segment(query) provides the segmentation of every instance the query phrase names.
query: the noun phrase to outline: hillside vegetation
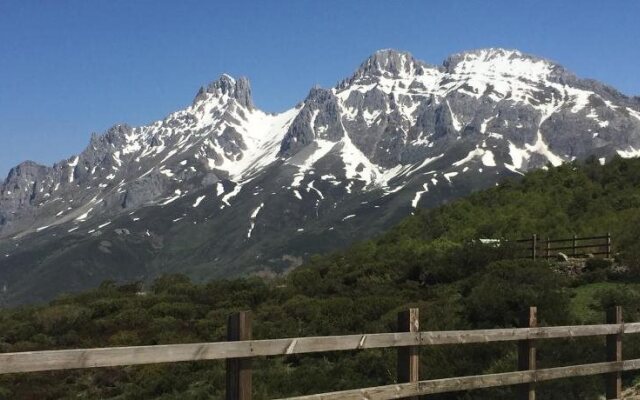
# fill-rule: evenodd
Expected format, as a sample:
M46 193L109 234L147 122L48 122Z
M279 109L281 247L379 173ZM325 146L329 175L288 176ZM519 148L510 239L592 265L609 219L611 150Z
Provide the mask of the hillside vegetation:
M0 310L0 352L48 349L161 344L224 340L227 315L238 310L253 310L255 339L394 331L397 311L420 306L422 329L437 330L510 327L517 325L518 316L530 305L538 305L541 325L603 323L605 307L615 304L623 305L626 321L640 321L640 245L640 160L616 159L601 167L595 160L532 172L519 180L505 181L499 186L433 210L419 212L379 238L355 245L343 252L316 257L286 276L267 281L256 277L196 284L179 275L163 276L147 288L138 283L122 285L107 281L98 288L81 294L60 297L49 305ZM0 377L0 399L199 399L222 398L224 387L224 362L200 362L91 370L15 375ZM393 383L395 375L395 352L389 349L259 359L254 364L254 399L264 399ZM515 249L508 245L495 247L479 244L477 238L518 238L536 234L554 237L612 233L618 268L609 268L605 262L588 262L588 271L575 277L563 273L551 262L514 259ZM422 349L422 379L508 371L516 367L516 345L503 344L430 347ZM600 337L539 343L539 365L545 367L604 361L604 342ZM538 394L539 399L595 400L603 389L601 377L541 383ZM512 399L513 390L504 389L431 396L435 399ZM640 357L640 340L625 338L625 358ZM631 384L634 377L629 375L624 383Z

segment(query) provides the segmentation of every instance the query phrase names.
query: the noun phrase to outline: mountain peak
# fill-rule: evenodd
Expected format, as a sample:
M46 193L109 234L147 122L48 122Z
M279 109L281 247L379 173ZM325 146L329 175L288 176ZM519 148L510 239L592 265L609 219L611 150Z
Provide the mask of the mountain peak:
M404 51L400 51L392 49L383 49L375 52L366 60L361 65L357 71L355 76L367 76L391 75L391 77L399 77L411 74L420 74L423 68L428 66L425 63L413 57L411 53Z
M26 177L26 179L36 176L40 176L46 173L49 168L34 161L28 160L22 162L10 170L5 180L5 184L13 180L17 179L21 177Z
M544 77L558 70L564 70L561 66L553 62L543 58L527 54L515 49L495 48L484 48L454 54L450 56L444 61L443 65L448 72L464 73L469 72L480 72L495 73L503 75L513 75L531 79Z
M544 62L548 64L555 64L555 63L545 58L523 52L517 49L513 49L494 47L484 48L474 49L452 54L447 59L452 59L465 58L469 60L485 60L485 61L506 59L507 60L527 60L533 62Z
M254 109L253 99L252 101L250 82L246 77L241 77L237 80L228 74L222 74L218 80L212 82L205 87L201 87L194 100L194 103L207 99L212 96L218 98L226 95L227 96L236 100L241 105L248 109Z
M347 86L355 81L375 79L381 77L385 77L395 79L407 77L415 75L423 75L425 68L435 68L415 58L409 52L392 49L383 49L375 52L364 61L350 78L344 80L338 84L338 89Z

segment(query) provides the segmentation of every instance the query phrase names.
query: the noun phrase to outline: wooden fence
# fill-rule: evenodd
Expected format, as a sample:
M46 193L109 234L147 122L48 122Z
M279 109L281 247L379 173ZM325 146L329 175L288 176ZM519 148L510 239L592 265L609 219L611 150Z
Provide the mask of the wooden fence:
M397 348L397 382L391 385L288 398L288 400L363 400L404 398L439 393L517 385L518 399L535 400L536 383L565 378L605 374L606 399L621 399L621 372L640 369L640 359L622 361L622 338L624 334L640 333L640 323L623 323L621 307L608 310L606 324L574 326L537 327L537 308L531 307L523 317L521 328L436 332L419 330L419 309L411 309L398 315L398 332L388 333L259 340L251 340L251 315L247 312L236 313L228 319L228 342L62 350L10 353L0 354L0 374L76 369L204 360L226 360L226 400L250 400L252 395L251 378L251 358L258 357L336 351L361 350L377 348ZM494 374L427 380L420 380L419 367L419 346L500 342L515 341L518 346L518 371ZM600 363L541 369L536 368L536 341L541 340L605 335L607 360Z
M516 243L524 246L522 251L526 252L525 258L530 258L534 259L541 258L550 258L557 257L560 251L570 257L585 257L589 255L598 256L603 256L610 259L612 255L612 243L611 234L607 233L607 235L586 237L579 237L575 234L572 238L560 239L549 239L551 238L541 239L535 233L531 238L516 240Z

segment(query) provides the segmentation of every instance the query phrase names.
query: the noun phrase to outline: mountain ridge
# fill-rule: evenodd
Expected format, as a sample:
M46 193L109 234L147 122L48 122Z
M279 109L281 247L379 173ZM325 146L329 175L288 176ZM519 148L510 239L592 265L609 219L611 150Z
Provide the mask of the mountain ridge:
M615 156L631 157L640 155L640 109L632 99L607 86L580 79L557 64L513 50L483 49L452 55L439 66L430 65L403 51L380 50L365 60L352 75L330 88L313 87L303 101L283 113L267 113L254 106L249 79L224 75L199 90L190 106L140 128L118 123L101 135L93 135L85 151L50 167L26 163L14 168L0 188L0 279L17 300L34 286L50 273L69 275L64 263L78 263L78 288L137 271L145 280L175 269L200 277L218 277L251 273L277 273L292 267L311 254L346 245L356 239L377 234L418 208L436 206L530 170L593 156L605 162ZM120 265L132 258L140 261L130 272ZM59 241L68 241L68 248L51 251Z
M611 91L616 95L626 98L631 102L640 107L640 95L631 95L621 92L613 86L599 81L592 78L579 78L572 72L566 69L559 63L550 59L523 52L516 49L495 47L490 47L486 48L480 48L463 51L449 55L443 60L441 65L429 64L421 60L417 59L408 51L389 48L381 49L376 51L364 61L358 69L349 77L338 82L335 87L339 87L354 77L367 62L378 54L387 52L401 54L405 54L413 58L417 62L429 67L438 68L446 68L446 65L453 62L449 60L459 57L485 51L511 52L518 53L525 57L540 61L546 62L562 69L573 77L582 81L599 86L606 90ZM209 87L214 87L222 80L226 78L233 81L244 82L250 86L250 79L244 76L236 78L227 73L222 73L219 78L200 88L194 97L191 106L200 100L202 95L207 92ZM49 165L33 160L25 160L9 169L5 182L12 170L24 164L33 164L44 167L49 167ZM94 136L103 136L108 134L110 130L118 126L131 126L126 122L121 122L113 125L102 133L91 133L91 139ZM62 159L54 163L51 167L65 162L69 162L75 155ZM255 107L251 95L251 90L249 86L248 97L252 107ZM281 112L264 112L268 114L280 114ZM317 88L312 87L311 91Z

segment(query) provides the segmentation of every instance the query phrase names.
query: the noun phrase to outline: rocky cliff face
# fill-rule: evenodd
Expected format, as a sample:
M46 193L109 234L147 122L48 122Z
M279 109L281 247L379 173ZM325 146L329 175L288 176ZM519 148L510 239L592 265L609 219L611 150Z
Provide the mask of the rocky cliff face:
M198 91L192 105L148 126L116 125L101 135L94 135L83 153L47 168L28 161L14 168L0 188L0 283L6 286L5 298L10 302L46 299L59 291L82 289L108 278L147 279L166 271L179 271L205 278L253 272L273 273L293 266L310 253L330 250L381 231L419 207L431 207L531 169L594 156L604 162L614 156L640 156L640 102L598 82L580 79L557 64L512 50L487 49L452 55L440 67L425 63L404 52L382 50L369 57L351 77L330 89L314 88L298 106L279 114L264 113L253 105L249 81L225 76Z

